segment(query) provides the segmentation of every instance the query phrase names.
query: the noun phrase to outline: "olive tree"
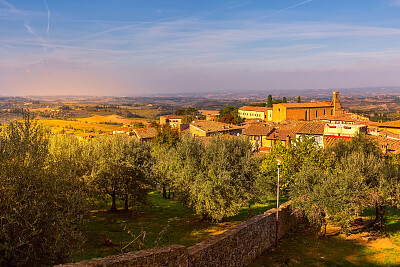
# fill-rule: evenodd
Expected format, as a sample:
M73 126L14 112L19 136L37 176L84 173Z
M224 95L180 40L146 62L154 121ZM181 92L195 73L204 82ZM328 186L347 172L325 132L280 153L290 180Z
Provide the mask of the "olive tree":
M124 135L114 135L101 137L94 140L94 153L92 170L91 175L91 183L101 196L108 195L111 199L112 203L110 211L117 211L116 201L118 197L123 202L125 210L128 210L130 203L143 203L146 201L147 187L152 183L150 182L152 160L149 147L145 144L137 141L131 137Z
M27 113L24 122L12 122L0 135L0 265L4 266L23 265L49 265L68 261L75 249L79 248L83 240L81 230L85 208L84 186L74 173L66 173L52 167L57 165L49 154L50 132L44 126L33 123ZM73 165L59 158L58 164L64 164L73 169Z
M177 171L178 176L175 182L175 187L177 192L178 198L194 210L197 214L201 215L206 219L220 220L224 217L236 215L240 208L248 204L256 176L258 168L252 154L252 148L250 143L247 139L236 137L228 139L217 137L212 138L207 145L191 137L186 137L177 145L176 154Z

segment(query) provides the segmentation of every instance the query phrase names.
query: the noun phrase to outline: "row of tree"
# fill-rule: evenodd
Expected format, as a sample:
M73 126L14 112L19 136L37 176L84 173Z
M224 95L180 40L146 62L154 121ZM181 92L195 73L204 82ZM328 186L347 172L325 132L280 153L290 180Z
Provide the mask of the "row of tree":
M276 185L276 164L272 161L278 156L282 156L284 160L281 168L282 178L282 190L293 202L294 208L304 212L310 221L317 226L323 226L324 230L329 220L339 223L344 231L348 230L351 223L367 208L375 208L375 226L382 228L385 223L385 206L400 206L400 180L399 167L400 159L399 155L391 155L383 158L379 145L366 136L361 134L349 141L339 141L332 147L326 150L320 149L311 138L303 137L303 141L297 140L289 147L278 145L273 148L263 161L261 165L261 174L259 182L266 189L265 193L272 192Z
M85 213L90 205L100 198L111 199L111 211L116 211L119 202L126 211L146 204L147 191L159 188L166 199L172 195L205 219L220 220L225 217L237 214L240 208L255 200L259 201L275 194L277 167L274 161L278 155L284 159L281 169L281 191L292 199L294 207L304 212L311 222L323 227L330 220L337 221L346 229L351 221L367 207L376 207L376 225L383 225L385 205L398 205L400 197L399 176L400 156L382 158L379 146L363 135L346 142L339 142L329 150L321 150L312 139L305 136L286 147L278 143L262 160L253 156L250 141L242 137L221 138L216 136L205 142L187 135L180 137L179 132L169 127L160 127L151 147L125 135L106 136L84 141L69 136L53 135L45 127L33 123L28 115L25 122L12 122L0 135L0 255L0 265L51 264L66 261L83 240L81 230Z

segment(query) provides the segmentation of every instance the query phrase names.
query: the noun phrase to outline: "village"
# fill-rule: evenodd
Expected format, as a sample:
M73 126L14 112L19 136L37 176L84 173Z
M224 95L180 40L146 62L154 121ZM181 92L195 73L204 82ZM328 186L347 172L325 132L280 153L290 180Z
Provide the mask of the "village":
M231 124L221 122L220 112L212 110L200 110L191 117L194 121L185 121L186 115L166 115L160 116L159 124L153 123L151 127L144 127L138 128L125 126L114 130L113 134L122 133L134 136L137 140L150 143L157 134L157 127L167 125L183 134L188 134L201 139L206 139L218 135L228 138L232 136L244 136L248 137L253 146L254 152L261 153L266 153L279 141L285 146L304 135L311 136L322 149L333 145L336 139L349 139L360 133L366 134L378 142L382 149L383 154L400 153L400 121L381 122L372 122L366 117L346 111L340 102L339 91L333 91L332 102L279 103L272 107L246 106L238 108L238 115L245 120L241 123ZM84 136L91 138L90 133Z

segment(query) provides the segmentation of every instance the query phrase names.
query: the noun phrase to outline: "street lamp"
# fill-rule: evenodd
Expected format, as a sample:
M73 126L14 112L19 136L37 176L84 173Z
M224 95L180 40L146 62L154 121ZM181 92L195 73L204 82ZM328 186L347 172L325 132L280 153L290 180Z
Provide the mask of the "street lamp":
M277 165L278 169L278 174L277 191L277 203L276 220L276 241L275 245L277 249L278 246L278 238L279 214L279 186L280 172L280 168L283 163L283 158L279 156L275 158L275 161Z

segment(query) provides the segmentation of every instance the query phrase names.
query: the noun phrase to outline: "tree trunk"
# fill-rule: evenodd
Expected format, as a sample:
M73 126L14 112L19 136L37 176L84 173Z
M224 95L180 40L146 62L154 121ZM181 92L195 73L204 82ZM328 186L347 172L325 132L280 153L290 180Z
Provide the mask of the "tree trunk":
M251 202L249 202L248 209L248 219L252 218L251 217Z
M168 199L172 198L171 197L171 189L169 187L168 192Z
M166 186L166 184L163 184L162 192L164 200L165 199L167 199Z
M115 212L117 211L116 204L116 196L115 192L112 194L110 194L112 198L112 205L110 210L111 212Z
M125 211L129 211L129 206L128 195L126 195L124 200L125 208L124 209Z
M379 228L384 228L385 224L385 206L377 203L376 206L376 210L375 225L376 226Z

